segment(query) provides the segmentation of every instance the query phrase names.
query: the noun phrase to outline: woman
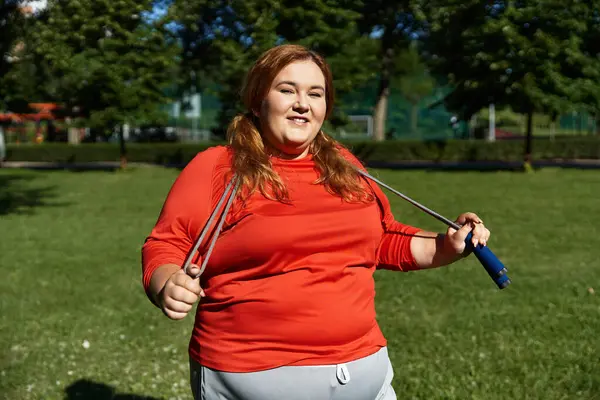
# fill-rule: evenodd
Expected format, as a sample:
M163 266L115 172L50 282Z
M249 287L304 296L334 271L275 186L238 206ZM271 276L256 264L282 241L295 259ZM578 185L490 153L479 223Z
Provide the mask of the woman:
M459 215L460 230L449 229L444 236L395 222L388 200L379 187L358 176L355 168L364 168L348 151L320 130L334 105L331 69L320 56L300 46L282 45L264 53L247 74L242 97L248 112L235 118L228 129L229 146L216 146L198 154L183 170L171 188L157 222L143 247L143 283L149 297L170 319L183 319L200 297L189 348L192 390L196 399L286 400L309 399L389 400L397 398L391 385L393 375L385 340L375 318L373 274L377 268L404 271L437 267L455 262L465 256L465 236L472 231L474 243L485 244L490 234L475 213ZM196 256L188 277L181 266L234 172L242 183L205 270L199 279L194 279L202 256ZM208 245L203 242L198 253L203 255Z

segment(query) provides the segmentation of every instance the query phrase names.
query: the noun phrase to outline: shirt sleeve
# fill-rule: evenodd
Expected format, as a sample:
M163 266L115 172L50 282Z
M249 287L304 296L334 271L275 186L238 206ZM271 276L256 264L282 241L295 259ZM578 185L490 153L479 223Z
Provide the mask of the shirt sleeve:
M147 294L153 272L160 266L166 264L176 264L182 266L196 239L207 221L213 206L213 200L221 185L221 180L216 178L218 172L219 160L224 153L223 147L214 147L199 153L182 171L175 180L168 193L160 212L156 223L142 246L142 283ZM198 263L200 258L197 254L193 262Z
M377 183L372 181L367 178L364 178L373 191L381 210L383 233L381 241L378 250L377 269L383 269L401 271L407 271L419 269L411 250L411 241L415 234L423 230L397 221L392 213L390 204L388 199ZM339 150L346 159L357 167L366 172L366 168L361 164L359 160L346 149L343 148Z
M378 252L377 269L383 269L401 271L407 271L419 269L411 250L411 242L413 237L423 229L397 222L391 211L390 202L379 186L373 182L369 182L379 203L382 210L382 224L384 232L379 247Z

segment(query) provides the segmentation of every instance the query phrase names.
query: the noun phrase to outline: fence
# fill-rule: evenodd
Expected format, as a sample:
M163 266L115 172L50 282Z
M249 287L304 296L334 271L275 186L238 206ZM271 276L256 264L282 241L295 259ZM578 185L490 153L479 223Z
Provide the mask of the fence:
M388 113L386 124L386 134L389 139L433 139L462 137L467 129L464 124L454 125L450 122L453 115L442 107L430 109L428 105L439 99L442 94L441 88L434 95L424 98L417 104L411 104L398 93L392 91L389 101ZM182 138L193 141L208 137L210 131L218 127L218 116L221 106L218 97L212 93L204 93L193 97L174 102L167 107L169 114L169 126L175 127ZM342 138L350 136L355 137L368 137L373 128L372 116L376 99L376 93L372 86L358 91L338 100L338 108L352 120L348 124L334 128L328 123L325 127L326 131L334 136ZM187 111L183 111L186 104L191 108Z
M489 126L489 110L483 110L468 122L455 120L455 116L442 105L433 108L429 105L439 102L448 91L438 86L431 95L422 98L417 104L412 104L403 97L401 93L392 89L388 102L388 111L386 123L386 137L390 139L433 140L458 138L462 139L482 137ZM344 126L334 127L326 123L325 130L336 138L365 138L371 136L373 129L373 112L376 101L376 85L371 85L348 95L338 101L338 108L350 117L351 122ZM218 127L217 117L221 106L217 96L211 93L199 95L199 109L186 114L176 110L182 106L174 103L170 115L170 126L176 127L180 137L185 141L195 141L209 138L211 130ZM559 116L554 122L549 116L535 114L534 119L534 135L546 135L595 134L600 128L594 115L583 112L573 112ZM526 116L506 110L496 110L495 124L498 137L523 136L526 132Z
M390 139L433 140L458 138L462 139L483 137L488 126L489 115L487 110L482 110L469 123L453 120L454 115L441 105L434 108L429 106L442 99L446 92L445 88L437 87L430 95L423 98L416 104L412 104L393 88L389 98L386 126L386 137ZM167 104L162 108L169 114L168 125L182 142L197 142L212 139L211 131L218 128L218 117L221 107L218 97L213 91ZM337 107L350 117L351 121L347 125L335 127L327 123L324 128L331 135L340 139L363 139L372 136L374 122L372 116L375 103L377 86L373 84L360 89L338 100ZM554 122L547 115L534 115L534 135L545 135L596 134L600 127L596 116L581 112L573 112L559 116ZM48 125L44 120L40 123L27 122L5 126L5 139L7 143L48 142ZM506 110L497 110L495 116L496 133L498 137L522 136L526 130L526 116ZM60 141L66 141L68 128L62 121L55 121L53 136Z

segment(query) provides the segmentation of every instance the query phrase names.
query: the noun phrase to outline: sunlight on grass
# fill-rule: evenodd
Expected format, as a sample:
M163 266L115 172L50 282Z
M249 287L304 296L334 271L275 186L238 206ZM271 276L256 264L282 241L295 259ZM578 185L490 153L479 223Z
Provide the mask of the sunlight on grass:
M378 317L388 340L395 373L394 385L400 398L421 399L592 399L600 393L600 356L597 333L600 329L600 275L597 268L600 216L597 212L600 175L594 171L547 169L532 174L404 171L373 171L376 175L399 190L452 219L465 210L478 212L492 232L491 249L507 265L513 284L500 292L473 256L450 268L401 274L384 271L376 273ZM0 392L7 399L104 399L119 395L136 395L130 399L189 398L187 346L192 322L191 317L179 322L169 321L147 300L141 286L140 247L154 223L165 196L178 171L159 168L142 168L124 172L68 172L0 171L0 262L2 301L0 305ZM400 221L431 230L445 230L441 224L390 193L393 210Z

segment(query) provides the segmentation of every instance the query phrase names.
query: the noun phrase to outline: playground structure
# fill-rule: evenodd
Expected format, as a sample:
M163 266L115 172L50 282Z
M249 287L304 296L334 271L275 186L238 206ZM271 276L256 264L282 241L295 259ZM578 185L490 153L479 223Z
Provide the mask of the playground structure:
M46 141L68 141L68 117L65 117L61 106L55 103L28 103L27 107L32 111L30 112L0 112L0 126L3 127L7 142L12 143L35 143L40 144ZM75 140L79 141L83 138L84 130L79 131Z

